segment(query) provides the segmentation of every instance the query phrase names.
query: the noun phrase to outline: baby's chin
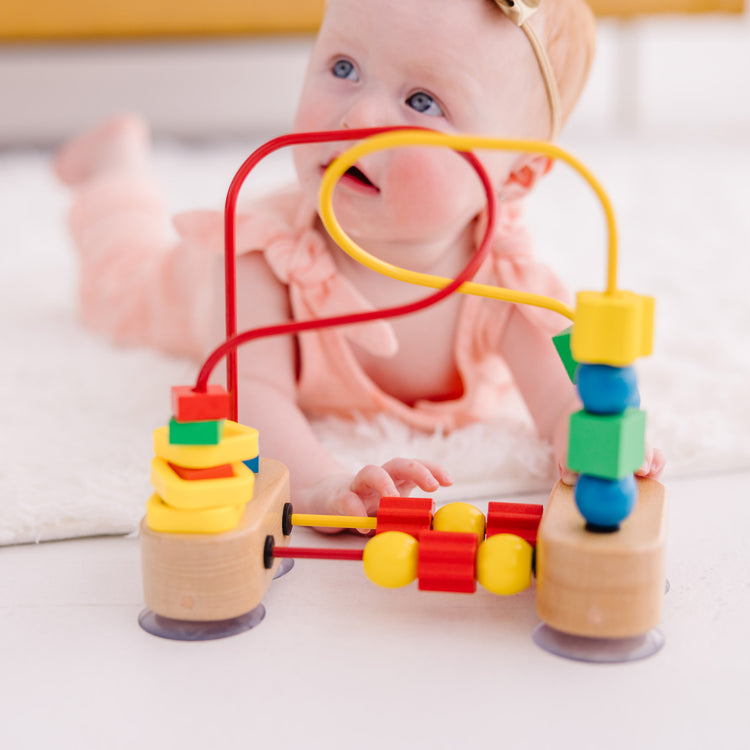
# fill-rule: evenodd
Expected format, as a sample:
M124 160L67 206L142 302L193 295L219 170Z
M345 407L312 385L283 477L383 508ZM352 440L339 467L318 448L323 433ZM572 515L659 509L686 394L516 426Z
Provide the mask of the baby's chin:
M297 185L306 201L311 205L315 206L319 214L319 198L321 179L318 174L308 177L300 177L298 173L297 180Z

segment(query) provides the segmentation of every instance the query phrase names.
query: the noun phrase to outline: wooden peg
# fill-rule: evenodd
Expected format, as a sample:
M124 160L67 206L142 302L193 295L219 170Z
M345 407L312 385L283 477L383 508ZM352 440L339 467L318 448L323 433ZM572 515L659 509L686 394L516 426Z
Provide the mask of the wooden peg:
M229 619L249 612L260 603L280 562L276 559L271 569L264 569L264 546L267 535L273 536L276 546L287 546L290 538L282 533L282 512L290 496L288 471L284 465L274 460L261 458L253 499L247 503L243 517L233 530L219 534L189 534L156 532L148 528L144 519L141 524L141 549L144 596L147 607L158 615L179 620L214 621Z
M615 533L596 533L587 531L582 517L576 507L572 488L560 482L555 486L540 525L537 546L537 613L546 624L562 632L588 637L621 638L643 635L659 623L664 593L667 502L665 487L653 479L638 479L639 494L635 509Z

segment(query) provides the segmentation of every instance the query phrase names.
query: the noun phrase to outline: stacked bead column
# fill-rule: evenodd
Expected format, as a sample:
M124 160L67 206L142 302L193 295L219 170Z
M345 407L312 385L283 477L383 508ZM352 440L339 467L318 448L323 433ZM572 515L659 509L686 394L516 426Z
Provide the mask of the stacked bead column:
M155 492L147 504L146 522L150 529L160 532L217 534L236 528L247 504L253 497L254 475L258 470L258 431L228 420L229 396L221 386L211 386L203 393L193 391L189 386L177 386L172 389L173 416L168 426L157 428L154 432L154 458L152 462L151 479Z
M630 292L616 291L604 293L584 292L578 293L576 315L570 342L572 356L578 364L575 374L575 381L584 408L571 416L568 451L568 467L580 475L575 487L575 501L590 531L605 532L616 531L636 506L638 491L634 473L644 462L646 414L641 410L636 374L632 364L638 357L650 354L652 350L654 299Z
M637 487L633 473L643 464L645 445L645 413L638 408L640 402L635 371L632 366L620 368L606 365L581 364L577 370L576 383L584 408L571 416L569 439L568 464L570 469L580 474L575 487L575 503L592 531L614 531L633 510L637 496Z

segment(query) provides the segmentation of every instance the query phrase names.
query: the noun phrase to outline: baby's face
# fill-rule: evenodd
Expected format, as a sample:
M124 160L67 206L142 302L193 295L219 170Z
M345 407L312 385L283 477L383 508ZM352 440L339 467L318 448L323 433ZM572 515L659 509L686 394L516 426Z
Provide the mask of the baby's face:
M311 58L295 122L296 132L382 126L420 126L446 132L485 134L510 137L544 137L548 124L546 96L534 55L524 34L484 0L330 0ZM464 160L448 149L410 148L370 154L357 164L358 170L343 177L337 188L333 205L342 226L356 238L425 241L459 231L484 207L485 198L476 176ZM321 175L327 164L350 144L335 143L300 147L294 153L301 186L316 201ZM503 184L516 154L479 154L497 185Z

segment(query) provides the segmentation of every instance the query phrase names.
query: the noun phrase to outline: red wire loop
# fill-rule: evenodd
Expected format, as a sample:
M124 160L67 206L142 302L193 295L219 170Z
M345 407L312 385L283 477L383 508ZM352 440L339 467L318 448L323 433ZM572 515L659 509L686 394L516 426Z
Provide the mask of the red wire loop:
M470 260L454 280L438 291L414 302L383 309L303 321L290 321L237 333L235 215L240 188L251 171L264 157L286 146L314 143L359 140L381 133L406 129L401 127L382 127L350 130L325 131L284 135L271 140L254 151L241 166L230 184L225 205L224 221L225 231L225 274L226 340L209 355L199 372L194 391L205 393L210 375L222 358L227 357L227 388L231 397L232 419L236 421L238 414L237 369L237 348L252 340L272 336L354 324L396 317L419 311L439 302L454 292L476 274L488 252L495 225L495 205L493 188L489 176L475 155L470 152L459 152L477 172L487 198L487 225L482 241Z

